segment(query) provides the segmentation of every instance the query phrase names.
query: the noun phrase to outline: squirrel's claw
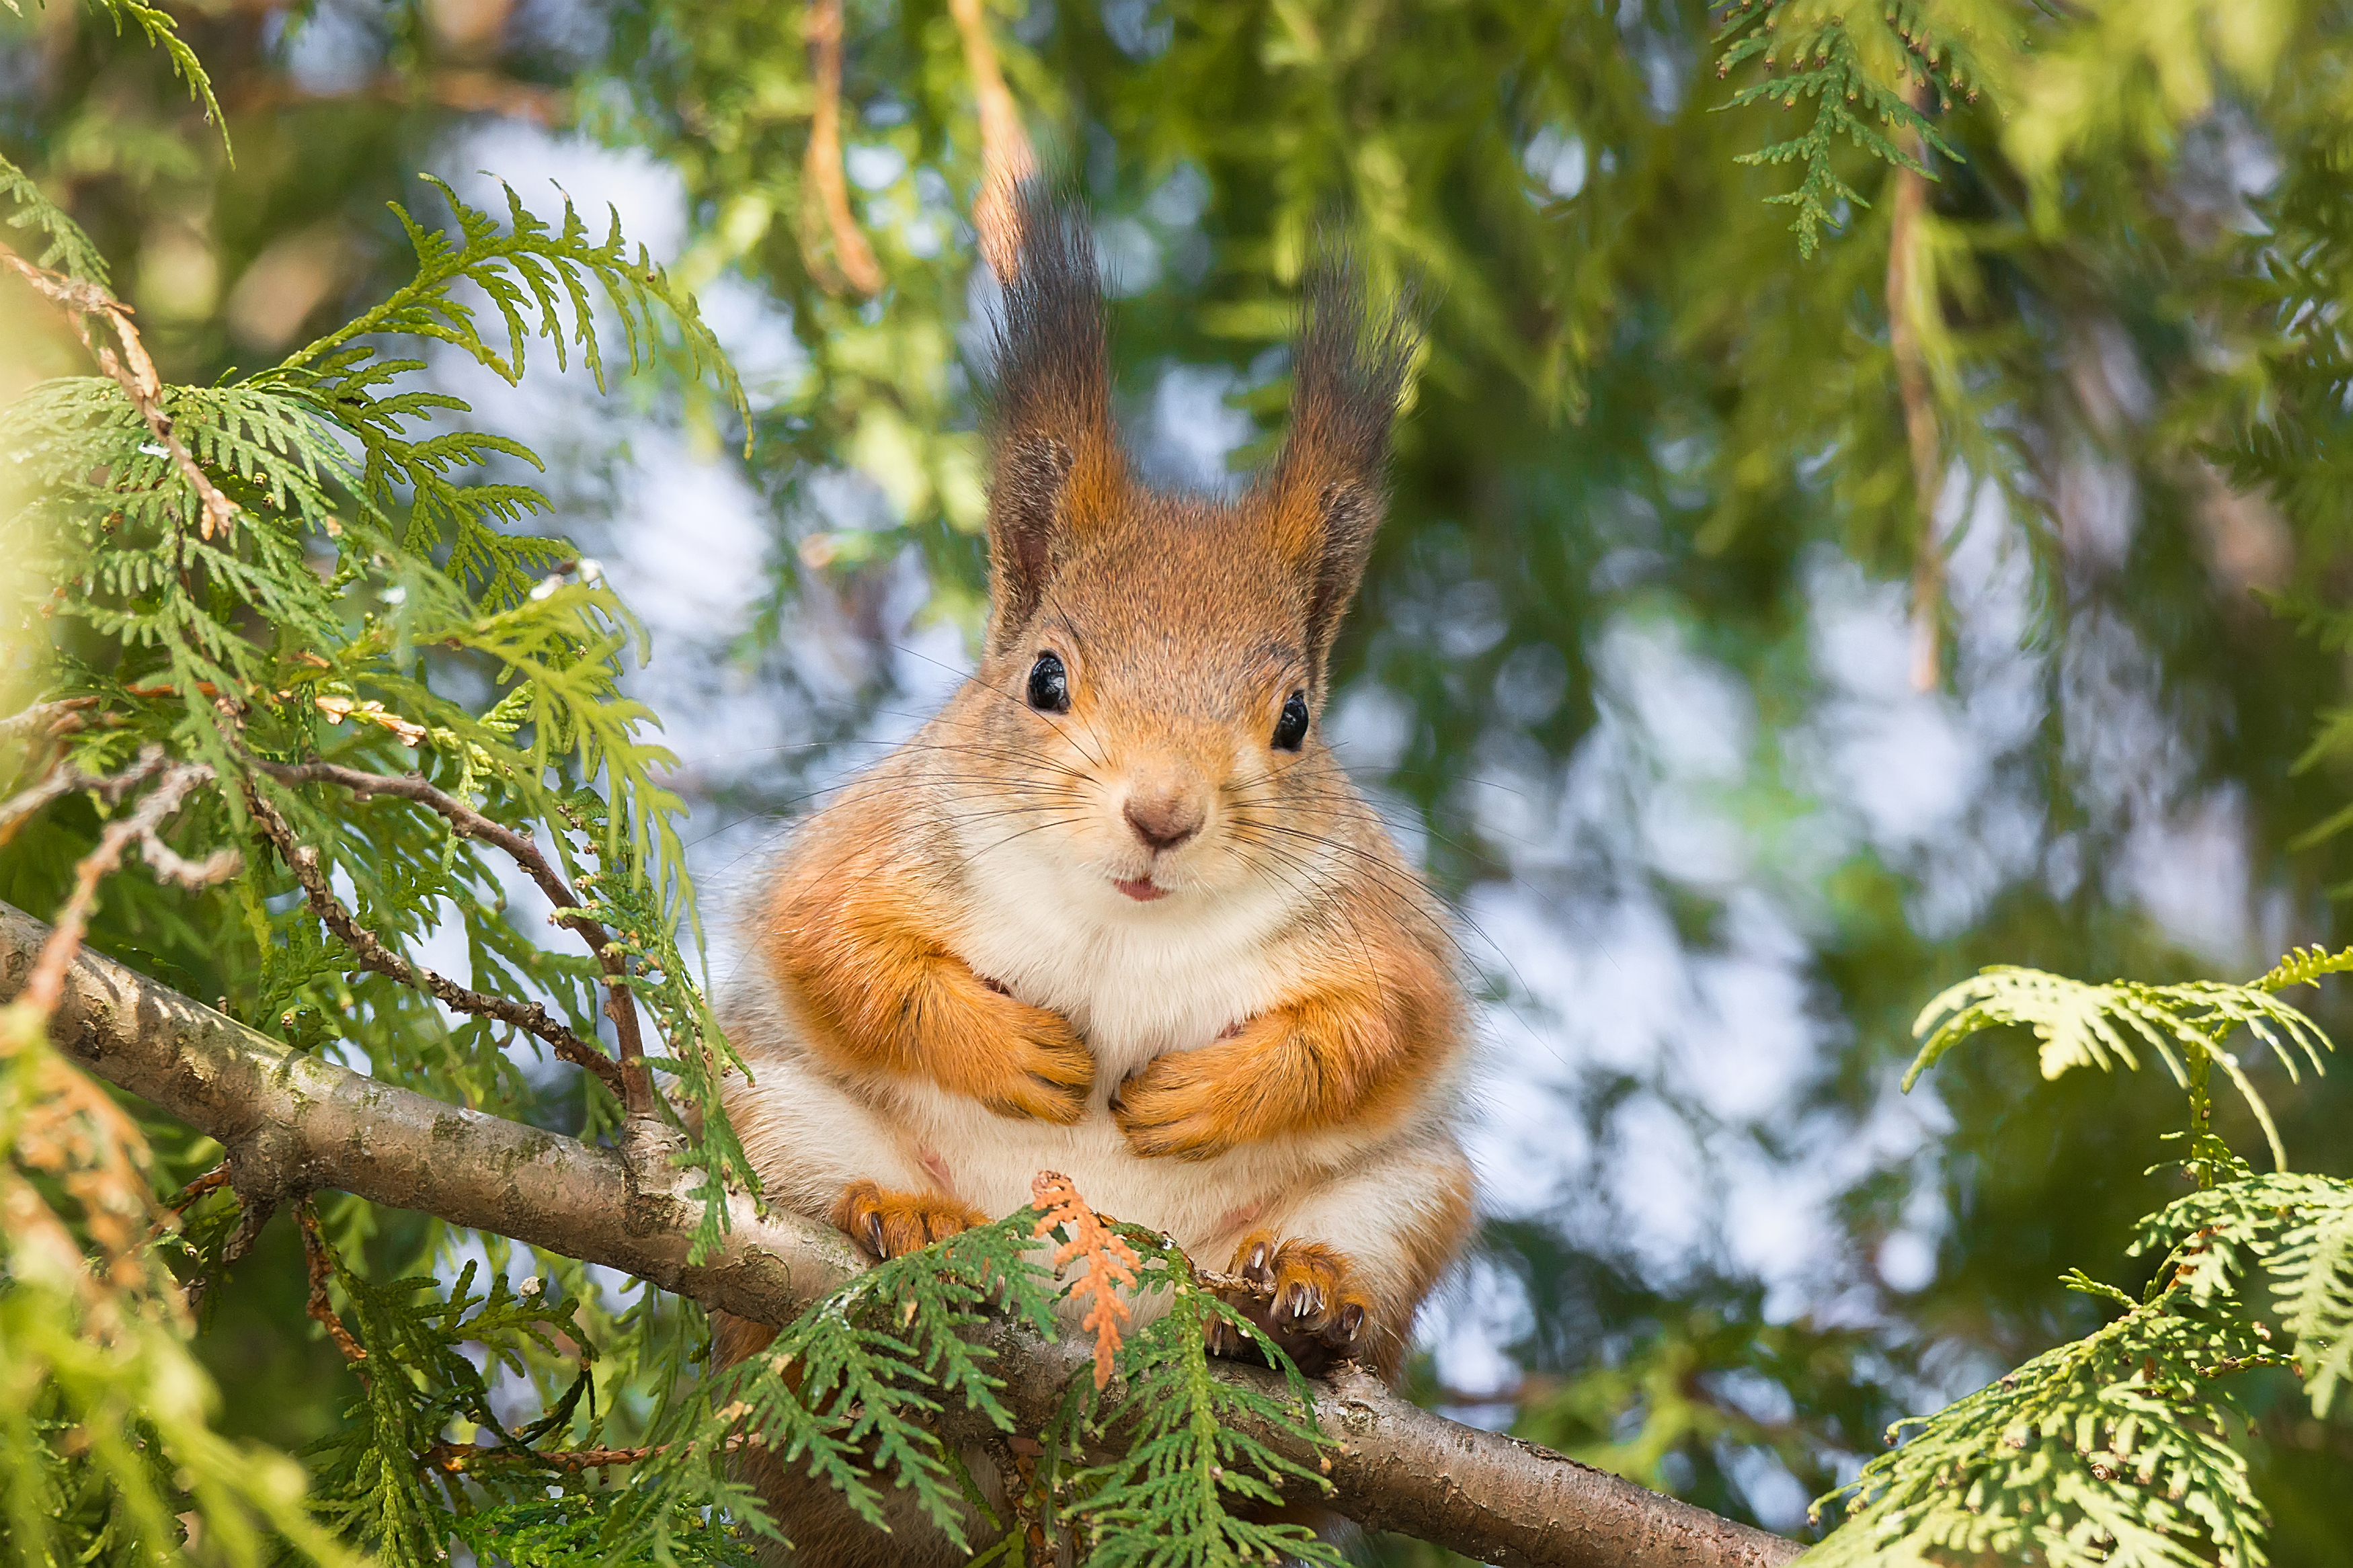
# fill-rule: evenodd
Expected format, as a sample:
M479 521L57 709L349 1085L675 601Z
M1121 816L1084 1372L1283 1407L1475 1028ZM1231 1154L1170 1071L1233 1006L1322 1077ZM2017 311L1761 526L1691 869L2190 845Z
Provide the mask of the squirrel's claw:
M891 1191L868 1179L846 1183L830 1213L830 1223L880 1262L901 1257L987 1222L987 1216L967 1205L934 1194Z
M1245 1239L1237 1249L1229 1270L1253 1289L1219 1293L1287 1355L1304 1375L1317 1375L1339 1361L1356 1359L1367 1346L1370 1299L1358 1283L1347 1255L1323 1243L1282 1239L1272 1231L1261 1231ZM1221 1319L1208 1330L1208 1348L1213 1355L1263 1361L1260 1343Z

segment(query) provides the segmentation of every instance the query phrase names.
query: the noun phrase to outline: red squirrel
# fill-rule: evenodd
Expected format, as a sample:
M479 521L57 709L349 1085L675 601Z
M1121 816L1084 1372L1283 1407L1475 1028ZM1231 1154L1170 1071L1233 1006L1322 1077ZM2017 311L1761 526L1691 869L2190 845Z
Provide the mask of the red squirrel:
M1313 275L1286 446L1238 500L1155 491L1135 479L1115 431L1098 268L1083 215L1033 187L1023 196L1020 251L1004 288L989 405L991 605L979 667L934 720L793 834L743 915L747 958L723 1021L751 1071L728 1086L726 1110L773 1201L833 1224L875 1258L892 1258L1023 1206L1038 1171L1065 1172L1098 1211L1171 1235L1197 1259L1274 1289L1234 1298L1311 1374L1345 1357L1396 1376L1416 1312L1471 1230L1473 1179L1457 1134L1470 1027L1446 916L1335 761L1321 731L1333 645L1384 512L1388 434L1412 342L1408 327L1372 324L1343 265ZM814 1484L770 1471L761 1481L805 1563L929 1562L914 1533L812 1520ZM753 1354L768 1331L722 1320L721 1359Z

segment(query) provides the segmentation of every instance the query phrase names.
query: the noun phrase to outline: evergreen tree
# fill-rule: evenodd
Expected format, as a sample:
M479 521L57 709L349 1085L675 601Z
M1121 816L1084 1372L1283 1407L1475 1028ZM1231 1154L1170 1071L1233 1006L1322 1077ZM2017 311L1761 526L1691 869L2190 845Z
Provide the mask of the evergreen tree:
M1360 763L1472 921L1502 1035L1553 1037L1575 1012L1496 916L1546 925L1567 952L1646 917L1694 963L1780 942L1823 1058L1754 1126L1654 1064L1601 1058L1548 1089L1543 1119L1584 1168L1486 1227L1477 1267L1514 1303L1518 1432L1716 1511L1819 1541L1821 1561L2163 1564L2328 1562L2347 1536L2353 1192L2332 954L2347 822L2345 531L2348 10L2294 0L1644 3L954 0L192 7L55 0L0 17L0 523L8 549L0 894L58 932L18 957L0 1040L0 1538L21 1561L311 1561L732 1562L772 1531L723 1458L768 1443L862 1501L894 1485L1008 1562L1065 1534L1096 1562L1216 1563L1318 1549L1246 1506L1326 1473L1311 1384L1212 1375L1200 1263L1054 1189L997 1226L841 1283L735 1375L710 1376L699 1300L446 1215L232 1179L208 1131L109 1088L51 1034L86 944L309 1057L676 1173L683 1258L728 1258L755 1184L712 1092L733 1057L707 1011L689 811L783 812L856 758L911 667L880 604L918 579L937 625L977 626L981 470L965 353L986 176L1044 162L1083 181L1118 272L1117 356L1134 418L1201 386L1249 458L1288 402L1281 350L1313 235L1336 225L1375 279L1432 301L1386 531L1335 672L1376 742ZM748 475L774 525L771 579L732 657L793 715L806 750L681 767L645 695L663 654L574 535L612 531L566 454L520 439L505 393L553 361ZM683 188L689 232L660 259L556 190L461 200L449 137L510 119L649 159ZM1106 1332L1045 1422L1009 1379L1052 1321L1037 1237L1124 1255L1177 1308L1144 1333ZM1979 742L1931 840L1863 807L1836 762L1841 721L1865 705L1940 715ZM1826 1291L1792 1309L1721 1234L1743 1170L1814 1171L1836 1190ZM1707 1153L1720 1228L1662 1265L1618 1179L1660 1127ZM1840 1165L1902 1085L1950 1122L1916 1158ZM739 374L695 298L756 300L793 340ZM1862 677L1825 650L1857 603L1911 629ZM991 1512L944 1429L995 1442L1012 1513ZM826 623L861 662L844 703L799 649ZM1926 1213L1933 1271L1873 1267ZM1662 848L1663 816L1737 852ZM2218 833L2245 885L2191 859ZM1730 1015L1719 1060L1767 1048Z

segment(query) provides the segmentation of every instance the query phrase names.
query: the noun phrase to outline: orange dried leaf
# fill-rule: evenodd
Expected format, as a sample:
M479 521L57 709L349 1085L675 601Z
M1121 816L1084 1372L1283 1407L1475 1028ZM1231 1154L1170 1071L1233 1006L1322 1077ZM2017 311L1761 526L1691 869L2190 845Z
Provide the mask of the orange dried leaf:
M1098 1216L1067 1176L1052 1172L1039 1172L1032 1180L1033 1203L1042 1212L1032 1234L1041 1238L1060 1227L1069 1237L1056 1247L1051 1261L1058 1271L1072 1260L1085 1259L1088 1268L1071 1282L1071 1293L1091 1302L1082 1325L1095 1333L1094 1382L1099 1390L1107 1384L1121 1341L1121 1326L1133 1315L1129 1301L1119 1293L1121 1286L1134 1287L1142 1263L1138 1254Z

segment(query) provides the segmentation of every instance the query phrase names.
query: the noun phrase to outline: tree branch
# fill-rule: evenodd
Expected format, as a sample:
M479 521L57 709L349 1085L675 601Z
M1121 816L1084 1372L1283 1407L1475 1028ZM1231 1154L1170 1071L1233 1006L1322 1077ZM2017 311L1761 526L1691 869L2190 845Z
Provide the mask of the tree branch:
M1017 106L1000 70L981 0L950 0L950 12L958 28L976 97L983 154L982 180L974 205L974 220L983 257L1000 279L1011 279L1018 265L1019 245L1018 188L1037 171L1036 158Z
M879 294L886 279L851 210L843 163L844 154L840 124L844 19L842 0L808 0L805 27L810 51L816 99L805 162L805 178L814 189L818 206L830 233L839 280L863 297ZM816 273L833 293L841 290L815 266L819 253L805 243ZM804 200L805 231L810 204Z
M424 1097L284 1047L152 980L85 951L66 973L51 1036L69 1058L222 1142L248 1205L327 1186L635 1274L658 1286L755 1321L779 1326L864 1264L844 1238L811 1221L757 1212L748 1196L733 1195L724 1243L698 1265L688 1260L699 1210L682 1172L649 1163L633 1172L617 1152ZM1399 1531L1491 1563L1579 1568L1777 1568L1798 1556L1796 1543L1735 1523L1524 1442L1463 1426L1407 1403L1368 1373L1346 1369L1319 1384L1317 1412L1342 1446L1329 1456L1335 1508L1371 1528ZM1042 1427L1092 1348L1076 1338L1048 1343L1028 1330L1000 1323L990 1331L1010 1406L1022 1422ZM19 993L48 931L31 917L0 903L0 996ZM1253 1435L1312 1465L1317 1457L1270 1431ZM1264 1371L1223 1365L1219 1377L1269 1380Z

